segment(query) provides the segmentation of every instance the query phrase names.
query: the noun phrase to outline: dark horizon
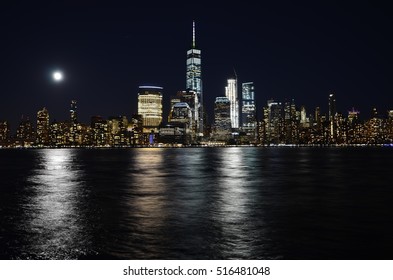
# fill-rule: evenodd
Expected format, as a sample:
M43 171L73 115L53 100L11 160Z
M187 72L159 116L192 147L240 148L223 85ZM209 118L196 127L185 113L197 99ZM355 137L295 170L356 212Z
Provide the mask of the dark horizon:
M22 114L35 121L37 111L44 107L48 109L51 121L69 119L69 108L71 100L77 100L79 121L88 124L92 115L100 115L106 118L113 115L125 115L129 118L136 112L138 86L146 83L164 87L164 122L167 118L170 97L180 90L185 90L186 52L192 45L192 21L196 20L196 47L202 50L202 68L204 103L211 123L215 97L224 95L226 80L231 77L234 68L237 72L240 98L242 82L255 82L257 110L261 114L262 108L270 98L283 102L294 99L297 107L304 105L310 115L318 105L323 115L327 113L329 92L335 92L337 100L337 110L345 116L352 107L359 110L361 119L368 119L374 106L383 117L388 109L393 109L393 86L390 81L392 58L391 50L393 46L388 37L392 24L387 8L380 4L364 2L351 6L340 3L276 4L262 4L262 8L252 5L240 4L233 7L196 7L191 10L185 6L167 7L137 7L131 6L118 7L93 5L51 5L43 7L21 7L9 5L0 10L0 29L4 42L0 47L2 58L0 89L3 99L0 105L0 119L9 121L14 132ZM64 72L65 80L59 84L52 83L50 75L56 68Z

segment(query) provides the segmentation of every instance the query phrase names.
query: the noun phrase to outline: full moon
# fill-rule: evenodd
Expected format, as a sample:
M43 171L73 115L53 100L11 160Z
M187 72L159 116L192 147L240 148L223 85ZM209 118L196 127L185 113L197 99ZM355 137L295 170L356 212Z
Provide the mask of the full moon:
M58 71L57 71L53 73L53 78L55 81L59 81L63 80L63 76L62 72Z

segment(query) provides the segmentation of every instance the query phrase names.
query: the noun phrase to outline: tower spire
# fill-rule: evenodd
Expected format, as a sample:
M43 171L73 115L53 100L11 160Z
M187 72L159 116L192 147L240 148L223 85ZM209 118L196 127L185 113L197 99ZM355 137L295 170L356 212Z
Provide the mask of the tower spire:
M195 20L193 20L193 35L192 44L192 48L195 48Z

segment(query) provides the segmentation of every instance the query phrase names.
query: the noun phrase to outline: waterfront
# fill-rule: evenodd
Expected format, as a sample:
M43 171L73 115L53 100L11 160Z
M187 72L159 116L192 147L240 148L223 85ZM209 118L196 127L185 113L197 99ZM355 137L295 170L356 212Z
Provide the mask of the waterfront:
M388 147L295 147L276 147L272 148L251 147L206 148L74 149L0 149L1 194L0 203L0 259L391 259L393 226L392 177L393 149Z

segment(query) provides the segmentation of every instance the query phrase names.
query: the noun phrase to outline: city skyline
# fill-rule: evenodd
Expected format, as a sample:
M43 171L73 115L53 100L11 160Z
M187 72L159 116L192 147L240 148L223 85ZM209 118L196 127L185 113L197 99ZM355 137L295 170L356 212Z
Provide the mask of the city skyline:
M125 115L129 117L137 111L137 99L138 87L142 85L155 85L163 87L164 116L169 114L169 98L185 88L184 81L186 51L190 49L194 36L203 55L202 62L204 101L210 124L213 122L213 110L215 97L225 95L225 85L235 69L238 76L238 85L252 81L255 85L256 110L260 113L267 100L271 99L283 101L294 99L298 106L304 105L308 112L319 106L323 114L329 111L325 96L331 92L336 94L338 111L344 114L353 107L359 111L362 118L369 118L374 107L382 114L392 108L392 87L389 81L391 55L389 51L391 44L384 35L392 23L382 7L361 2L355 6L313 4L299 6L288 4L280 8L272 4L266 5L263 11L252 6L240 6L238 10L228 7L208 11L201 7L197 7L189 13L183 5L174 9L137 7L121 9L83 6L61 7L61 13L57 6L36 9L33 14L26 8L20 8L10 5L2 11L2 32L6 43L1 46L4 57L0 88L3 98L0 107L0 119L8 120L14 130L22 115L34 118L37 111L46 107L59 122L68 118L67 103L75 98L81 108L80 120L87 123L92 115ZM52 83L51 78L52 70L64 71L64 80L60 83ZM195 19L197 29L196 35L192 33L191 25Z

